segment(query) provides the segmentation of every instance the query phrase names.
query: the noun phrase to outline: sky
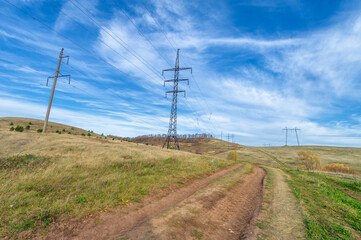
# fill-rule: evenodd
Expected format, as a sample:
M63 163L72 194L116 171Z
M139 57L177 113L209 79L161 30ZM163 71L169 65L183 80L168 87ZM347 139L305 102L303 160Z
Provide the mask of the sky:
M165 92L173 89L171 83L164 84L164 80L173 78L172 72L166 72L162 76L162 69L174 68L176 56L176 49L180 48L180 67L192 67L193 71L181 71L180 78L189 78L189 85L185 82L179 82L179 90L186 90L186 96L178 95L178 134L210 133L219 138L225 139L229 133L235 142L250 146L281 146L285 144L285 127L302 129L298 132L301 145L323 145L361 147L361 1L321 0L240 0L236 1L166 0L60 0L0 0L0 117L24 117L44 119L51 91L53 78L46 87L48 76L54 76L60 52L64 47L64 55L69 57L69 64L64 58L60 68L61 75L71 74L70 85L67 78L59 78L57 84L49 120L82 128L100 133L129 137L147 134L166 134L168 129L171 103L171 95L165 96ZM288 145L297 145L295 133L290 131Z

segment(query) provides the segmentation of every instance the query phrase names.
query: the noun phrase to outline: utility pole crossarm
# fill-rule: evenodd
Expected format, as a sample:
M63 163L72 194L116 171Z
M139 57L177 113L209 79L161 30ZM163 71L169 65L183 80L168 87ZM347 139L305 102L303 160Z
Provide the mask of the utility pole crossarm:
M188 81L188 86L189 84L189 79L177 79L179 80L175 79L172 79L168 80L164 80L164 85L165 87L165 83L168 82L182 81Z
M184 95L185 98L186 94L185 90L178 90L176 91L166 91L166 96L167 98L167 94L170 93L182 93L183 91Z
M64 74L59 73L58 74L57 78L66 77L68 77L69 78L68 83L69 84L70 84L71 76L70 74L62 75ZM47 82L46 86L48 86L49 79L54 78L54 80L56 76L50 76L47 78Z
M190 67L178 67L180 68L175 68L161 70L164 72L167 71L174 71L187 70L191 70L192 72L192 68Z

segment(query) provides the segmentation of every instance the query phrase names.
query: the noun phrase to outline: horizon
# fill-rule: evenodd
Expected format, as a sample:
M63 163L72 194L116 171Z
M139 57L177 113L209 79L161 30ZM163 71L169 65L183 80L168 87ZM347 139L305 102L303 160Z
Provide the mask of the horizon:
M47 77L54 75L61 47L65 49L63 54L70 57L68 66L64 60L59 71L63 74L71 74L70 86L66 79L58 79L49 121L70 125L100 133L131 137L150 134L167 134L172 97L164 98L165 91L170 90L170 85L163 86L163 81L172 77L170 73L162 76L162 69L175 67L176 49L180 48L180 67L193 67L193 73L181 72L180 77L189 79L189 85L180 81L179 88L186 91L186 97L178 96L178 134L209 133L219 139L227 134L234 134L234 142L247 146L260 146L270 144L275 147L285 146L284 127L299 128L300 146L319 146L360 147L361 111L359 92L361 88L361 13L361 3L354 1L319 2L291 0L270 2L265 0L237 1L179 1L175 3L169 0L135 1L98 1L68 0L51 2L47 0L0 1L0 77L0 117L20 117L44 120L53 81L46 86ZM294 132L290 137L291 144L297 144Z

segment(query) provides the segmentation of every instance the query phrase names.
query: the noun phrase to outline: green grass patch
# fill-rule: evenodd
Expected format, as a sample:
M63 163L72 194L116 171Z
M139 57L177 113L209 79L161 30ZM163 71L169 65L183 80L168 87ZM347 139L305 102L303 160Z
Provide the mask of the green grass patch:
M301 201L305 216L305 223L307 231L307 237L310 239L357 239L353 232L361 232L361 197L359 193L360 189L360 182L351 182L331 177L318 173L293 170L286 170L292 177L290 181L293 190L297 198Z

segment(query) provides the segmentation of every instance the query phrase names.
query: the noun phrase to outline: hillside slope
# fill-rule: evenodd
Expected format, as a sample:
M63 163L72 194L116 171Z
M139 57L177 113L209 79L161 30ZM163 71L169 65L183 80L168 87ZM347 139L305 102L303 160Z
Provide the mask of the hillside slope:
M28 131L21 132L9 131L7 122L0 132L0 236L24 237L34 231L46 231L46 226L53 222L57 222L70 218L81 218L110 208L126 206L131 203L141 202L144 197L157 190L166 189L175 184L182 185L192 178L198 178L213 173L219 169L234 164L235 162L213 157L207 157L180 151L162 149L159 147L119 141L99 136L86 136L70 134L58 134L54 133L44 134ZM6 121L14 121L14 125L22 123L13 119L6 119ZM52 123L53 128L65 126ZM31 120L31 126L37 125L37 121Z

